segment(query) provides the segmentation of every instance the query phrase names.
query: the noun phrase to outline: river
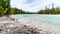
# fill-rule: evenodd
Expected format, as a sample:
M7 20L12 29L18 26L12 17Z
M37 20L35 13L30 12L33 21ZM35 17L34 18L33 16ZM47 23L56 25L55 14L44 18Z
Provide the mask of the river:
M60 32L60 15L50 15L38 14L18 14L16 15L11 15L11 17L16 19L20 22L22 23L20 24L25 24L37 27L37 28L41 28L45 30L53 31L56 32L54 31ZM59 32L59 34L60 34L60 33Z

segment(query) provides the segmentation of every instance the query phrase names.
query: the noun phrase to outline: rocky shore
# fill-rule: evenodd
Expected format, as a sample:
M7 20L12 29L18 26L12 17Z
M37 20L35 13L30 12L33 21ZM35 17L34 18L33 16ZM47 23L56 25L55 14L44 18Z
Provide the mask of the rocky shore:
M46 30L35 27L34 27L30 25L27 26L27 25L22 24L15 19L14 19L10 17L0 17L0 34L58 34L56 32L46 31Z

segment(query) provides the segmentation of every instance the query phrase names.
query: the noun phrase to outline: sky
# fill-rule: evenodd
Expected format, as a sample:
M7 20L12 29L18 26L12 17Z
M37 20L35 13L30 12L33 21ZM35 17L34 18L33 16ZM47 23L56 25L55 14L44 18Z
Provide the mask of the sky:
M44 7L52 8L52 3L53 3L55 8L58 7L60 7L60 0L11 0L11 4L10 2L11 7L17 7L15 8L21 9L25 11L36 12L42 9L43 10L46 8Z

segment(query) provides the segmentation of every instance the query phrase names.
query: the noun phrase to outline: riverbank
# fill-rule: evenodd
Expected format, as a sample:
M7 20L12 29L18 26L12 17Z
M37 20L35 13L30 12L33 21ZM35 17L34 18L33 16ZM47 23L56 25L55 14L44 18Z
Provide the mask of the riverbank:
M34 27L37 25L35 24L36 25L29 24L31 25L25 24L20 24L24 22L20 22L15 19L11 17L8 17L10 18L3 16L5 17L0 17L0 33L5 34L60 34L55 31L52 31L46 30L41 27L40 28ZM45 27L44 25L43 27ZM23 19L23 21L24 21L24 20Z

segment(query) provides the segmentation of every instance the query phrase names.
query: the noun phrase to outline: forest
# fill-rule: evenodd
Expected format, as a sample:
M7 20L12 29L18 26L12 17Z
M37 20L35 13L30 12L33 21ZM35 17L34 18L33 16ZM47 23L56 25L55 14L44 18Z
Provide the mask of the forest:
M25 11L21 10L23 9L11 8L10 4L10 0L0 0L0 16L6 15L17 14L25 14Z
M60 8L54 8L50 9L47 9L38 11L37 14L60 14Z

